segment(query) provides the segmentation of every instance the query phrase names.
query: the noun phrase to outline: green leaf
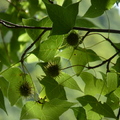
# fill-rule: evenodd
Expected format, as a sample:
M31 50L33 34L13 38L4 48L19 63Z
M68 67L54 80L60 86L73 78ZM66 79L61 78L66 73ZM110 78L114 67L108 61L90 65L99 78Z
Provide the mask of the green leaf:
M28 26L41 27L51 27L51 23L52 24L50 19L47 17L44 18L39 21L37 21L33 19L23 19L22 21L24 25ZM31 37L33 41L35 41L43 30L39 29L26 29L26 31L30 37Z
M41 10L40 9L39 1L38 0L32 1L34 0L28 0L29 4L29 12L31 15L32 17L37 11Z
M40 59L46 62L47 62L53 59L57 51L62 44L63 42L63 36L51 36L47 39L49 40L44 41L41 43L39 48L35 49L33 53L35 53L36 56Z
M107 99L106 103L114 110L118 108L119 108L119 98L115 92L107 95L106 94Z
M47 95L48 99L50 99L50 100L55 98L64 99L65 101L66 97L65 91L63 87L64 86L59 85L53 78L49 77L45 76L47 77L45 77L39 82L43 85L44 85L46 93L46 97Z
M86 114L86 113L83 107L72 107L72 109L74 112L75 116L77 120L86 120L87 119Z
M84 90L85 94L94 95L100 94L104 95L108 93L108 89L106 85L106 82L104 80L98 79L95 77L90 73L86 72L82 72L80 75L80 76L85 83L85 87Z
M69 75L65 73L61 73L60 77L57 77L56 80L58 83L59 84L65 87L67 87L71 89L80 90L81 92L81 90L76 82L72 77L72 76Z
M85 14L84 17L92 17L90 18L94 17L97 17L103 14L105 10L108 10L109 9L115 4L116 0L91 0L91 4L92 4Z
M72 0L64 0L63 4L61 5L65 7L66 7L71 4L72 4Z
M59 116L67 110L74 104L69 102L68 102L64 100L60 100L55 98L55 99L50 100L52 101L47 102L44 104L43 105L39 103L31 101L26 103L23 107L22 109L21 116L20 120L27 119L35 119L33 118L44 120L59 120Z
M120 98L120 85L114 92L115 95L119 98Z
M110 72L108 73L107 74L107 83L108 91L110 92L116 89L117 87L118 81L117 74L115 73Z
M0 88L0 108L2 109L7 113L5 106L3 93L2 92Z
M2 91L3 94L5 94L3 95L7 97L8 90L9 82L5 80L7 79L4 79L1 75L0 77L0 87Z
M65 49L60 53L58 55L60 56L69 60L70 60L70 62L73 67L73 68L77 75L79 75L85 67L85 66L88 62L92 62L98 60L99 60L99 58L94 51L88 49L88 50L80 48L79 48L76 50L73 48L70 47Z
M15 67L13 68L11 68L7 70L2 74L4 77L9 83L8 94L8 98L12 106L13 105L14 105L21 96L19 89L20 86L23 81L25 80L31 84L31 87L33 87L33 82L32 84L31 77L30 76L22 72L19 68ZM13 96L14 94L14 98Z
M91 110L100 114L104 116L105 117L107 117L116 118L116 117L113 111L110 107L111 106L109 106L105 103L101 104L103 103L97 101L97 99L89 95L85 95L87 96L80 97L79 96L78 101L84 106L88 104L93 108Z
M51 34L54 35L66 34L67 33L74 27L77 14L78 14L78 8L79 2L72 4L66 7L60 6L56 4L50 4L48 3L44 0L42 1L44 2L49 16L53 23L53 27L52 32Z
M7 52L6 51L4 46L2 45L0 45L0 63L1 61L3 65L4 64L8 66L10 65L10 61L9 61Z
M77 18L76 21L75 26L78 27L89 27L87 28L97 27L93 22L84 18Z
M113 67L119 74L120 72L120 66L119 68L120 64L120 57L118 58L116 63Z

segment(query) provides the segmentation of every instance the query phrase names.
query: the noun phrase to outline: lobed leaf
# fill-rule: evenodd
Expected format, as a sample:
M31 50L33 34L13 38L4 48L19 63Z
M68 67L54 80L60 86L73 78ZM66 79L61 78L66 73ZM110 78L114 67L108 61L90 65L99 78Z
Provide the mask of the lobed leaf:
M7 70L2 74L7 81L9 82L8 93L8 98L12 106L13 105L14 105L21 96L19 89L20 84L24 81L26 81L30 83L32 88L33 86L33 82L32 84L31 77L30 76L22 72L18 67L13 67L15 68L11 68ZM14 98L13 96L14 94Z
M50 98L50 100L55 98L64 99L65 101L66 97L65 91L63 87L64 86L59 85L53 78L49 77L47 77L47 76L43 78L40 82L43 86L44 84L46 95L48 98L49 100Z
M47 0L43 0L43 2L44 2L49 16L53 23L52 29L52 33L50 34L55 35L65 34L67 33L74 27L77 14L78 14L78 8L79 2L72 4L70 4L70 5L66 7L60 6L56 4L50 4L47 2L45 1Z
M82 97L79 97L77 100L84 106L88 104L93 108L91 110L98 113L99 114L104 115L102 116L107 117L116 118L116 117L113 111L110 106L109 106L105 103L102 104L101 102L98 102L96 98L92 96L88 95Z
M102 94L104 95L108 93L108 89L105 81L100 79L98 79L95 77L90 73L86 72L82 72L80 75L80 76L85 83L85 87L84 90L85 94L93 95Z
M52 101L47 102L44 104L43 105L39 103L32 101L27 102L23 107L22 110L20 120L25 119L35 119L33 118L44 120L59 120L59 116L67 110L74 104L69 102L68 102L64 100L61 100L56 98L54 99L50 100Z

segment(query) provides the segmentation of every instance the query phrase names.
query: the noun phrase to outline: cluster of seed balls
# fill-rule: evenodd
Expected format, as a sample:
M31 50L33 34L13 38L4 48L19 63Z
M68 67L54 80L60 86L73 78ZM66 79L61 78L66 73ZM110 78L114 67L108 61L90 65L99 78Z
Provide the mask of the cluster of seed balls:
M59 76L60 72L60 67L57 63L51 62L49 62L45 68L47 73L48 73L48 75L52 77L56 77ZM32 88L30 84L26 81L27 82L23 82L19 87L19 91L21 96L28 97L32 92ZM79 37L77 33L76 32L72 32L68 34L66 38L65 38L68 45L72 46L76 46L77 45L79 41Z

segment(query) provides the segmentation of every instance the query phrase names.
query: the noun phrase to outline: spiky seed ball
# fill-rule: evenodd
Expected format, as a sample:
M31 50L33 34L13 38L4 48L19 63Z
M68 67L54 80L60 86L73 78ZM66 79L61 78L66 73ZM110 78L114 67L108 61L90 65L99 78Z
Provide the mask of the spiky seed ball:
M79 41L79 37L77 33L73 32L72 32L69 34L68 35L66 38L67 43L71 46L76 46L77 45Z
M60 72L60 68L58 64L52 63L48 63L47 67L46 65L46 70L49 76L50 75L52 77L57 77L58 76Z
M20 95L26 97L27 97L31 94L32 90L32 88L30 84L29 82L28 84L27 80L25 83L24 81L21 85L20 83L19 89Z

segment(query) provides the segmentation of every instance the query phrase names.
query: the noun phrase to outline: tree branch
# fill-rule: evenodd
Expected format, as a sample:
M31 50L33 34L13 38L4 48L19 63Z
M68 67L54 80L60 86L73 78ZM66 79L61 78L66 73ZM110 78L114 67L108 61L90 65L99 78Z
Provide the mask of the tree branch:
M25 26L12 23L4 20L0 19L0 24L1 24L8 28L19 28L32 29L41 29L48 30L52 30L52 27L43 27L29 26ZM110 29L97 29L91 28L77 27L73 27L73 29L78 30L85 31L94 32L98 32L111 33L115 33L120 34L120 30Z

